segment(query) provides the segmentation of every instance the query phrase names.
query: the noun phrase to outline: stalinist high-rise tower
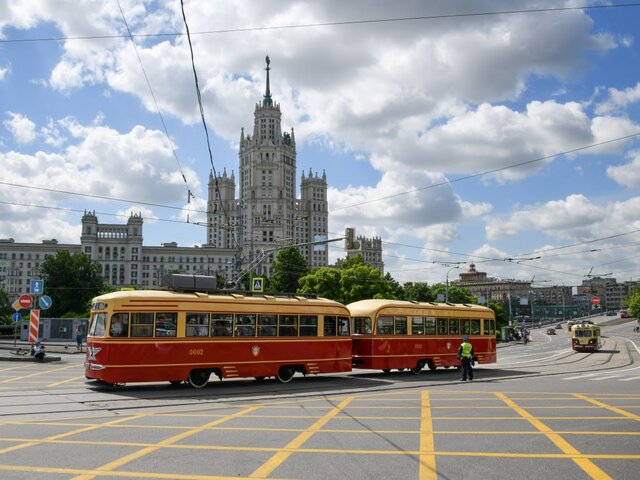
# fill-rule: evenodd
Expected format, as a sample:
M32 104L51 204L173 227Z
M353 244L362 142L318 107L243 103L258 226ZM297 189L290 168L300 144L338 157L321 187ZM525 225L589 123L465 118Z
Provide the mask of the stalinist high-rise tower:
M241 129L239 147L239 199L235 197L235 176L225 171L216 177L211 173L209 180L207 246L234 249L238 252L238 271L266 251L289 245L299 245L298 250L307 260L310 268L328 266L327 244L312 244L320 240L326 240L328 231L327 188L326 174L319 175L310 170L306 176L302 172L300 187L300 198L297 198L296 146L294 130L282 132L280 105L273 101L270 90L270 58L266 57L266 88L262 101L255 104L253 134L247 134ZM274 250L256 269L256 273L269 276L271 263L278 250Z

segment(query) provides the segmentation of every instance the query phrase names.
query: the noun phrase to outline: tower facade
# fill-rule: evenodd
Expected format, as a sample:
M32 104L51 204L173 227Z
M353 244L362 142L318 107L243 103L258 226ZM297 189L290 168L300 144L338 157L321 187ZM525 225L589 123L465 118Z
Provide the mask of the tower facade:
M239 198L235 200L235 178L233 173L228 177L226 172L217 178L210 176L209 185L208 217L209 221L207 245L221 248L236 248L238 252L238 274L243 266L264 257L256 266L255 273L269 277L271 264L279 248L297 244L300 252L306 259L311 269L328 265L327 244L312 244L327 239L328 223L326 175L309 171L308 176L302 175L300 188L301 197L297 199L297 165L295 135L293 128L286 132L282 131L280 105L272 100L270 89L270 59L266 56L266 89L262 100L255 105L253 131L246 135L243 127L240 132L239 151Z

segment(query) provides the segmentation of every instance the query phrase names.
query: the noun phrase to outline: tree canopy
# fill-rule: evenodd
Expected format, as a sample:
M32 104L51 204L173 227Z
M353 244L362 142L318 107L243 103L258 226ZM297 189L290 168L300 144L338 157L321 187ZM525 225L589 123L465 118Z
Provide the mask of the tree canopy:
M368 298L395 298L393 285L384 278L380 271L364 263L362 255L346 258L337 268L322 267L299 279L299 293L315 293L320 296L338 301L345 304Z
M640 318L640 284L629 294L628 301L629 313L631 317Z
M12 309L9 301L9 297L6 291L0 288L0 324L4 323L8 325L11 321L11 313Z
M52 305L46 316L60 317L74 313L83 316L87 316L92 298L106 291L105 283L98 263L93 261L83 253L73 255L67 250L60 250L54 255L49 256L41 263L40 272L44 281L45 293L52 298Z
M448 303L466 303L473 304L477 303L477 299L466 289L455 284L450 284L448 288ZM435 299L439 293L446 297L447 295L447 290L445 285L439 283L431 286L431 291Z
M294 247L289 247L278 252L275 259L272 264L272 275L270 279L269 290L273 292L280 292L293 293L297 292L299 284L299 279L307 274L309 270L307 262L304 256Z

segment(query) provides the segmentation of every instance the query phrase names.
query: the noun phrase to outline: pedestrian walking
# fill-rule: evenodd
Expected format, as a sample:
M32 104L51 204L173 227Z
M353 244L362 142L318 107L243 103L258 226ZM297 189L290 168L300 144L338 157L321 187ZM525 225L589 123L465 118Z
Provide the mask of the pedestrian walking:
M473 380L473 372L472 365L474 353L473 347L469 340L468 335L463 335L462 338L463 341L458 350L458 358L461 362L462 368L462 381Z
M75 332L76 333L76 337L77 349L78 351L82 352L83 337L83 333L82 326L78 325Z

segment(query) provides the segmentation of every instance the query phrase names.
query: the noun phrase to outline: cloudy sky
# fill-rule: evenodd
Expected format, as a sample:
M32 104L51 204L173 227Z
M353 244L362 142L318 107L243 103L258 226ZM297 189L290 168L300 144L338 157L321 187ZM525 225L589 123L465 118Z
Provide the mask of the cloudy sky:
M253 129L253 109L265 91L264 56L271 57L271 92L283 111L283 130L296 129L298 172L327 172L330 238L342 236L346 226L355 226L358 235L382 238L385 268L397 281L441 282L469 269L470 262L493 277L577 285L590 275L609 274L620 282L640 277L640 47L639 42L640 6L581 0L476 0L226 1L183 0L212 151L211 163L199 110L190 53L180 0L0 0L0 237L28 243L54 238L63 243L79 243L81 212L95 209L101 223L123 223L131 211L143 213L145 246L174 241L183 246L205 243L204 214L209 171L237 173L239 129ZM345 255L339 242L330 246L331 260Z

